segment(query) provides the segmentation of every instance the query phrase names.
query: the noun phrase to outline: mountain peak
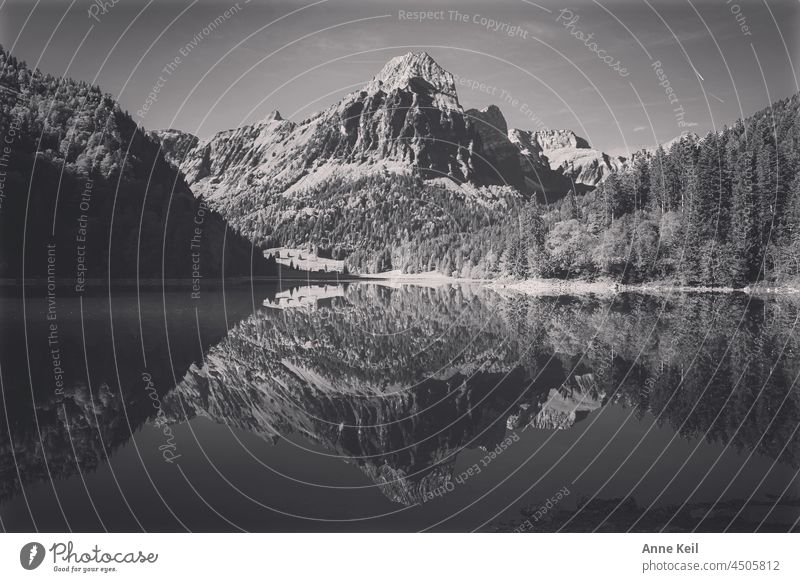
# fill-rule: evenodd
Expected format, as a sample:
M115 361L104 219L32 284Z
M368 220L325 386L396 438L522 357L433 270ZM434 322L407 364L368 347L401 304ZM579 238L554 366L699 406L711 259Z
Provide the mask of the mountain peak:
M544 150L549 150L563 148L590 149L591 147L587 140L575 134L574 131L565 129L547 129L534 132L535 139L539 142Z
M491 104L479 110L469 110L467 113L472 115L486 124L492 129L505 135L508 130L506 119L499 107L493 104Z
M456 89L453 75L444 69L425 51L411 52L390 59L382 69L367 86L366 90L371 93L380 90L386 93L399 89L426 90L430 92L440 93L456 99Z
M263 121L267 122L272 121L283 121L283 119L279 111L277 110L273 110L265 117Z

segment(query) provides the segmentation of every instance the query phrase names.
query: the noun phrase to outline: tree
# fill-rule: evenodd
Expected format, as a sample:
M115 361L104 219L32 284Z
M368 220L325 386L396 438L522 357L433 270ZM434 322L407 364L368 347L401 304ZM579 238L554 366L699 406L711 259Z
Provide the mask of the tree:
M683 283L690 285L699 283L701 279L701 268L702 262L701 251L707 226L703 219L703 207L699 200L695 171L693 167L685 170L685 182L681 197L685 226L685 236L681 251L680 274Z
M382 252L378 256L375 263L374 272L380 273L381 272L391 271L393 267L392 262L391 252L388 248L384 248Z
M644 155L639 155L634 162L633 175L633 207L636 209L642 209L647 207L650 201L651 187L650 166Z
M800 176L796 176L792 182L788 193L781 231L780 244L780 250L782 271L775 275L783 280L796 281L800 274Z
M616 221L606 230L600 234L598 243L591 251L593 261L597 269L601 274L621 279L625 272L628 261L629 243L629 216Z
M657 224L646 218L641 217L636 222L636 227L634 231L631 243L630 262L633 272L631 276L640 281L648 279L656 270L656 263L659 240L659 229Z
M720 201L723 197L721 164L722 165L718 138L716 132L710 132L700 146L696 175L696 189L691 207L692 219L699 229L699 234L702 239L715 238L719 229Z
M570 276L591 275L594 271L591 255L591 249L596 245L596 239L588 234L584 226L574 219L557 223L547 236L546 246L552 267L556 276Z
M668 162L663 147L659 145L650 163L650 209L658 211L663 214L669 210L669 197L667 185L667 176L668 170L666 166Z
M759 266L759 227L757 215L757 208L753 182L750 177L751 171L749 156L746 150L737 148L730 160L734 163L732 185L732 205L729 235L728 278L730 284L736 287L742 287L757 277Z
M561 220L579 219L578 206L574 189L570 188L570 189L562 202L561 209Z

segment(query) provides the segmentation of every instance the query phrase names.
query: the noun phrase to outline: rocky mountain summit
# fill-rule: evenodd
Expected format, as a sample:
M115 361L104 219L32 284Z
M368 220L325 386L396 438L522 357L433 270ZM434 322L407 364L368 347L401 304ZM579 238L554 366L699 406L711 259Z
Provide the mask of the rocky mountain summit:
M586 140L578 136L572 130L548 130L531 132L512 128L509 132L509 140L518 147L523 158L531 158L547 165L549 169L570 182L570 186L577 191L584 191L593 188L605 179L610 172L622 169L625 164L624 160L613 157L592 148Z
M418 92L425 92L432 95L435 105L440 109L460 109L457 96L455 83L453 75L442 68L425 52L414 53L410 52L404 55L392 58L365 88L367 93L374 94L380 91L388 95L397 89L406 90L416 88Z
M467 206L505 207L517 200L536 196L545 202L560 199L571 189L581 192L592 188L621 162L589 147L587 141L568 131L532 132L508 127L498 106L465 111L459 102L454 77L424 52L410 52L392 59L361 89L347 95L337 103L302 121L284 120L276 110L257 124L221 132L203 141L171 130L161 133L165 156L179 166L196 195L201 195L243 233L261 244L267 239L274 245L286 244L290 231L306 230L304 225L324 215L323 200L308 198L309 191L316 197L332 182L342 185L361 183L354 196L363 189L363 180L380 180L390 188L395 176L415 176L421 180L416 189L421 197L431 199L423 190L430 185L443 186L460 197ZM316 241L292 240L300 244Z
M255 125L221 132L203 142L189 135L178 139L176 130L154 133L162 136L167 159L181 158L179 165L196 192L212 197L219 189L231 196L242 190L268 187L276 196L293 188L308 186L342 171L369 173L377 167L395 172L419 171L428 179L445 177L459 184L468 182L476 186L509 185L525 193L547 193L556 200L570 188L572 182L591 189L622 162L591 148L586 140L567 130L529 131L508 127L499 107L492 105L481 110L464 110L459 102L453 75L442 68L426 52L411 52L391 59L365 87L344 97L340 102L298 123L285 121L277 110Z
M272 195L281 195L293 189L304 188L341 172L367 174L379 168L389 168L392 172L405 173L415 167L430 177L449 177L459 182L480 181L475 172L472 151L478 147L476 136L458 102L452 75L443 70L426 53L411 53L391 60L362 90L349 94L338 103L298 123L284 120L277 111L255 125L222 132L198 143L185 156L180 166L195 191L212 199L219 199L218 191L225 191L224 197L268 190ZM186 143L172 140L164 143L168 158L172 154L173 143Z

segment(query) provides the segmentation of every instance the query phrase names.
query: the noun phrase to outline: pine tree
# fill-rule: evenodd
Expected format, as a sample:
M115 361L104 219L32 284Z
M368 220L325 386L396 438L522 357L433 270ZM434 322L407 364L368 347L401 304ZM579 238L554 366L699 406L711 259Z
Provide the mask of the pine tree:
M721 157L719 147L719 141L716 133L712 132L706 136L699 149L699 157L697 167L697 183L696 198L692 203L694 218L701 229L701 236L705 239L715 239L719 230L720 202L722 195L722 186Z
M702 214L696 205L698 199L697 188L697 181L694 170L692 167L685 172L686 181L681 192L684 224L685 224L685 237L683 242L680 269L681 278L684 284L694 284L699 282L701 278L701 270L703 261L701 255L704 237L703 236L706 226L702 220Z
M571 188L565 197L562 204L562 213L561 211L562 220L578 219L579 215L578 206L574 189Z
M651 186L650 167L648 162L644 156L639 156L634 163L633 174L633 186L634 190L633 195L633 205L634 209L645 209L649 204L651 192Z
M758 200L759 237L761 249L766 249L770 241L775 216L776 172L776 158L774 146L770 138L770 131L759 124L759 130L755 136L755 187ZM764 137L758 139L759 134Z
M791 280L796 281L800 274L800 176L796 176L787 193L786 207L783 217L780 241L781 271L775 275L783 280Z
M668 169L666 166L668 162L663 147L659 145L650 163L650 208L658 211L663 214L669 210L669 199L667 183L667 177Z
M681 141L677 141L672 144L666 160L665 169L665 181L667 201L667 210L678 210L683 211L683 168L686 161L684 158L684 149Z
M731 188L732 202L730 228L728 238L730 242L729 273L729 279L731 284L736 287L741 287L752 281L758 276L759 260L759 228L755 193L751 173L750 157L746 149L735 151Z
M606 223L610 225L616 217L621 216L624 206L621 202L623 188L621 182L617 173L612 173L605 181L602 188L603 204L606 217Z

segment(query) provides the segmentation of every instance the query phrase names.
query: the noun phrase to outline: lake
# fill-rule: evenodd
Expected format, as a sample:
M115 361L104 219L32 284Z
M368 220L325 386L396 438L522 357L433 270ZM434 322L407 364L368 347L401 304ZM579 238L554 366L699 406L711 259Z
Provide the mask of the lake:
M186 290L126 292L48 299L45 293L3 291L0 345L0 521L10 531L789 531L800 519L800 407L797 299L726 294L523 296L474 285L395 285L371 283L284 285L205 288L197 301Z

